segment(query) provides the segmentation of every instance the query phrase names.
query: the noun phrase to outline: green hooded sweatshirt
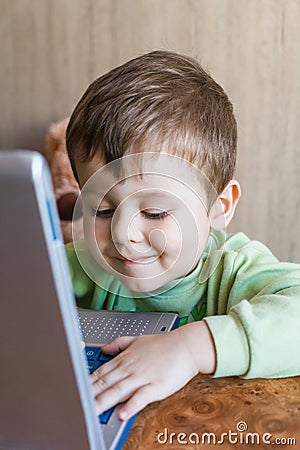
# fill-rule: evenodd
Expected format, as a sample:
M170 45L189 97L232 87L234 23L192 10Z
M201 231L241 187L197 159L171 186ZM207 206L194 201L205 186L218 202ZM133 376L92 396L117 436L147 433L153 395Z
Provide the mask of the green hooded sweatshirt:
M212 334L216 350L217 364L214 377L237 375L248 378L263 377L283 377L300 375L300 264L279 262L263 244L257 241L252 241L243 233L227 234L223 231L212 231L204 252L196 268L187 276L170 282L162 288L145 294L132 292L113 276L100 267L90 254L84 240L65 245L73 286L78 306L99 310L177 312L180 317L180 326L193 321L205 320Z

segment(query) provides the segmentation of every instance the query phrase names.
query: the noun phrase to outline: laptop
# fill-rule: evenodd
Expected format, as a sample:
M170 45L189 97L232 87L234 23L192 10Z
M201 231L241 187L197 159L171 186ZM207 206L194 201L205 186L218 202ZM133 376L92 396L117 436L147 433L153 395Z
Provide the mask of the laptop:
M122 334L150 334L170 331L178 321L176 314L154 313L128 313L77 309L70 279L49 168L43 156L37 152L22 150L0 151L0 280L1 296L0 331L0 450L103 450L121 449L132 422L122 422L117 417L118 406L101 418L97 416L88 374L109 358L101 352L101 345ZM80 346L83 338L86 344L85 350Z

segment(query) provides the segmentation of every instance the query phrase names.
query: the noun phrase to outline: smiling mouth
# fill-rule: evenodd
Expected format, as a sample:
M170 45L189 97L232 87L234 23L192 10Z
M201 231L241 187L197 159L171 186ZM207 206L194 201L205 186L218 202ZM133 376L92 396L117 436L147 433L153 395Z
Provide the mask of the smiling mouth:
M155 256L147 256L149 257L134 258L130 259L122 258L117 258L120 262L126 265L142 265L149 264L155 261L158 258Z

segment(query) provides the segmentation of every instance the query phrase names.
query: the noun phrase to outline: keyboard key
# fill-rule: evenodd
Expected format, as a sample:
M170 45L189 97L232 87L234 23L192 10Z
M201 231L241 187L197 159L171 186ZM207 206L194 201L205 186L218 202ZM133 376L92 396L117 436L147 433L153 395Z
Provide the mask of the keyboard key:
M88 360L98 360L99 357L101 353L101 348L93 347L85 347L85 352Z
M103 424L107 424L113 412L114 408L112 408L108 410L98 416L99 420L100 423Z
M103 365L103 362L99 361L88 360L87 362L87 366L90 374L92 373L98 368L102 365Z
M85 352L87 360L87 366L90 374L92 373L98 368L102 365L111 360L114 356L108 355L101 352L101 348L97 347L85 347ZM106 425L108 422L115 408L111 408L100 415L98 417L99 423Z
M99 358L98 359L98 360L103 362L107 362L114 358L114 356L105 354L106 353L101 353Z

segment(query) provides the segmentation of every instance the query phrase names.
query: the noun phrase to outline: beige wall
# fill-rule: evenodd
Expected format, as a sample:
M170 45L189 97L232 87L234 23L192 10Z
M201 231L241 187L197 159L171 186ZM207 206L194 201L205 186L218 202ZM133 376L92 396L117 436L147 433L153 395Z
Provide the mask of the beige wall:
M153 49L170 49L196 56L207 70L221 83L234 103L239 125L239 154L237 174L243 189L243 197L230 230L241 230L267 243L278 257L300 262L300 150L300 0L0 0L0 79L1 85L0 148L26 147L42 150L44 136L49 123L67 116L89 82L100 74L134 56Z

